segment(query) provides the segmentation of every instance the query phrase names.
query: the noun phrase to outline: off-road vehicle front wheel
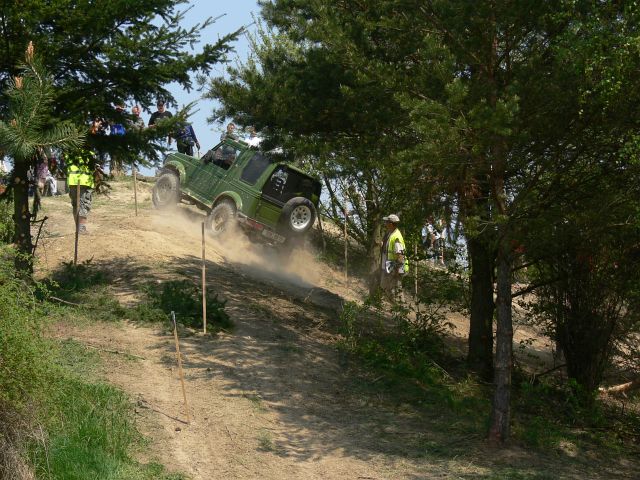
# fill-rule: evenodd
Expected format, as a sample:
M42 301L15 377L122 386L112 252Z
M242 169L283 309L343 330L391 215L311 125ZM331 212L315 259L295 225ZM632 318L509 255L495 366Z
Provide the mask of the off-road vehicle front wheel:
M155 184L152 191L152 202L155 208L160 209L167 209L176 206L180 199L180 184L178 176L174 173L166 170L158 179Z
M214 237L219 236L230 228L232 223L235 219L236 213L236 206L230 201L226 200L216 204L205 220L205 225L210 235Z

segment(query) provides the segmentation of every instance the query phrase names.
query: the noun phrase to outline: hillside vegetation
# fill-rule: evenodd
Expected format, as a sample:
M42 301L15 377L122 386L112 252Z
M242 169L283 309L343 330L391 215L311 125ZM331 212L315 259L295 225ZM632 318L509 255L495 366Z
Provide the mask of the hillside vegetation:
M418 314L360 302L365 289L357 277L345 282L343 274L320 259L340 258L329 249L306 256L284 267L264 248L243 242L207 244L210 326L207 337L201 333L199 294L200 213L183 206L170 218L150 209L149 193L143 184L138 218L133 215L131 180L115 183L110 198L100 196L92 216L90 236L81 237L79 266L72 266L73 226L66 197L44 199L44 212L50 219L41 243L37 285L14 279L10 266L4 265L3 305L21 305L3 312L3 371L16 372L3 382L4 428L2 439L13 447L3 449L5 472L19 478L175 478L180 473L194 479L233 478L341 478L358 476L381 478L634 478L638 475L637 452L638 418L634 401L599 400L587 409L554 373L536 379L530 372L548 369L541 347L523 348L514 379L514 446L501 452L488 447L484 439L491 395L491 387L466 374L463 333L446 327L447 321L463 329L464 281L424 264L420 281L430 296ZM175 360L175 347L167 313L177 311L191 423L187 425Z

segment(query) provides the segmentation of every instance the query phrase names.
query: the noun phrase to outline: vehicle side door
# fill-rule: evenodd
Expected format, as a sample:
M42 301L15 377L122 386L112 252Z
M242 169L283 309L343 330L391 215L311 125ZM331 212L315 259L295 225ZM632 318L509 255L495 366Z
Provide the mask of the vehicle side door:
M268 175L267 171L272 167L272 161L268 156L261 152L255 152L251 158L246 163L235 183L236 190L242 198L243 205L242 212L250 218L256 219L256 213L258 209L262 193L260 187L262 185L261 180L264 176Z
M190 183L191 189L209 203L214 199L217 188L222 179L228 175L230 169L233 165L240 152L239 148L230 143L223 142L210 150L203 156L199 165L194 174Z

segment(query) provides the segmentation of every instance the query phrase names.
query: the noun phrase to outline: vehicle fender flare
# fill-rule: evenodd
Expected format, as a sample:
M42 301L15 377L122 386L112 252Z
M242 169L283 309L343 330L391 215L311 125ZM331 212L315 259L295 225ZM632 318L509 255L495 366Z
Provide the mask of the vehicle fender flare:
M163 169L164 170L170 170L176 172L181 180L184 180L186 176L186 172L184 166L184 165L177 161L169 161L164 164Z
M237 192L231 191L226 191L221 193L215 198L213 203L212 208L222 201L226 199L230 200L234 203L236 207L236 211L241 211L243 204L241 196Z

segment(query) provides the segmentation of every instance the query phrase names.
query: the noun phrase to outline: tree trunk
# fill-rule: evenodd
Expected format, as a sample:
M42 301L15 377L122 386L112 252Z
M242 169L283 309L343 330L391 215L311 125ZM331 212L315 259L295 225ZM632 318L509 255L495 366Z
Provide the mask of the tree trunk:
M495 386L489 436L489 441L497 443L503 443L509 439L510 433L510 401L513 343L511 282L511 258L508 246L502 245L499 249L497 264L497 289L496 308L497 318L495 368L494 382ZM507 243L503 238L502 243Z
M369 279L368 283L369 291L369 295L373 295L377 293L380 287L381 271L381 243L382 239L381 230L381 218L372 218L369 223L372 226L368 236L369 238L369 244L367 250L369 261Z
M18 254L15 260L16 269L21 272L32 273L33 265L32 259L33 247L31 235L31 217L29 205L29 187L27 178L28 166L25 162L15 162L14 169L13 191L14 205L14 223L15 227L14 242L18 250Z
M493 276L494 262L493 253L482 240L475 238L468 240L468 249L471 266L471 303L470 328L468 340L468 353L467 360L469 368L481 375L483 379L490 381L493 374L493 333L492 329L494 308L493 293Z
M558 342L565 356L568 376L576 381L582 389L581 395L586 402L593 399L592 395L597 389L600 384L611 353L611 338L616 322L592 311L592 309L576 310L569 309L565 319L558 327ZM575 294L572 299L579 303L579 294ZM584 290L588 292L588 286Z

